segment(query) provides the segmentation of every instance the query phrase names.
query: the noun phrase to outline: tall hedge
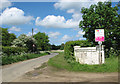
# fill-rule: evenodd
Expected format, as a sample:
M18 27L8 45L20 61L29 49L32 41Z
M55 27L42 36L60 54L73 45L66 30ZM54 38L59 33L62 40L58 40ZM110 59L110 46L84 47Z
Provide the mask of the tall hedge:
M69 41L65 43L64 50L64 57L68 62L69 63L75 62L73 61L75 60L74 53L74 46L88 47L93 45L92 44L86 40L78 40L76 41Z
M2 63L0 64L4 65L11 64L17 62L26 60L39 57L44 55L48 55L48 53L44 52L46 53L36 54L26 54L18 55L4 56L2 58Z
M13 54L19 54L23 52L27 52L28 50L29 49L18 47L6 47L2 46L2 52L6 54L8 56L10 56L11 54L15 55Z

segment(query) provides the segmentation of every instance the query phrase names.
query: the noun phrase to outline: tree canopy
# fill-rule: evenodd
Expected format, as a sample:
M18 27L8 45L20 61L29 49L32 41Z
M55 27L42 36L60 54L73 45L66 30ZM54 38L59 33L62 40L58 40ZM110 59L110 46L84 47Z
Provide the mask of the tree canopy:
M41 48L41 50L49 50L50 49L49 44L49 39L48 35L47 35L44 33L39 32L33 36L35 39L36 39L38 48Z
M16 35L14 33L10 33L8 32L8 28L1 28L0 26L0 30L2 30L2 45L5 46L11 46L12 45L11 43L15 38L16 40Z
M86 37L88 41L92 43L93 45L98 44L95 41L95 29L104 29L105 33L105 42L103 43L105 46L105 48L109 50L111 47L115 49L116 49L120 48L120 41L119 43L120 39L120 16L117 11L118 11L118 7L117 6L113 7L111 6L111 2L98 2L98 4L96 5L92 5L88 8L84 8L84 6L81 10L82 15L83 14L82 16L83 20L81 21L80 22L79 26L85 33L83 37Z
M30 36L26 36L25 34L22 34L17 39L13 40L13 42L12 42L12 47L25 47L25 48L28 48L28 51L31 51L32 52L37 50L37 45L36 45L37 43L36 40ZM33 45L35 46L33 47ZM34 48L34 49L33 49Z

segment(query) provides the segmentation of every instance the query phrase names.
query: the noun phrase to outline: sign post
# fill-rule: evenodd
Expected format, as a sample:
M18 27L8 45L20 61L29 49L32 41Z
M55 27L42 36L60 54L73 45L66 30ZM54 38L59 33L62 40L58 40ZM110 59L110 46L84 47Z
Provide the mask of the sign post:
M33 51L34 53L34 49L35 45L33 43Z
M102 64L102 60L101 49L102 43L104 40L104 29L95 29L95 41L98 42L99 46L99 60L100 64Z
M102 59L101 48L102 42L100 41L98 42L99 46L99 61L101 65L102 63Z

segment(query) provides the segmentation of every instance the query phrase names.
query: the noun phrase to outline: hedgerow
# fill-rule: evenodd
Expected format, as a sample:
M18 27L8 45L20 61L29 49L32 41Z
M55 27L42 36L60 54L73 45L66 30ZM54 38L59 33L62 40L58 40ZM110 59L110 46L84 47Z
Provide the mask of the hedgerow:
M31 54L27 53L29 54L25 53L27 54L18 55L14 55L6 56L2 56L2 65L12 64L13 63L26 60L39 57L44 55L48 55L48 53L44 52L46 53L36 54L32 53L34 54L29 53Z
M12 54L13 55L18 54L18 55L22 53L23 52L27 52L29 50L27 48L15 47L6 47L2 46L2 52L6 54L8 56L10 56Z
M76 41L69 41L65 43L64 50L64 57L67 61L69 63L73 63L75 61L74 52L74 46L88 47L93 45L92 44L86 40L78 40Z

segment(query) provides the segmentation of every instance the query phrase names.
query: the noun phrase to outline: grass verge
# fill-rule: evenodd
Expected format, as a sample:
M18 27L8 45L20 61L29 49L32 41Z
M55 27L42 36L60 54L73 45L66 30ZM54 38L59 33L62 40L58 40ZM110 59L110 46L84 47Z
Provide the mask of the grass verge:
M105 63L106 64L98 65L93 65L81 64L77 63L71 64L67 63L67 62L64 58L64 53L60 53L60 54L52 58L48 61L48 65L51 66L55 67L59 69L65 69L69 71L73 71L80 72L78 71L87 72L118 72L118 57L106 58Z
M43 63L40 67L34 68L35 70L39 70L44 68L47 67L47 63L45 63L47 62Z
M2 59L2 65L12 64L13 63L26 60L36 58L41 56L48 55L48 53L42 53L40 54L26 54L14 56L3 56Z

